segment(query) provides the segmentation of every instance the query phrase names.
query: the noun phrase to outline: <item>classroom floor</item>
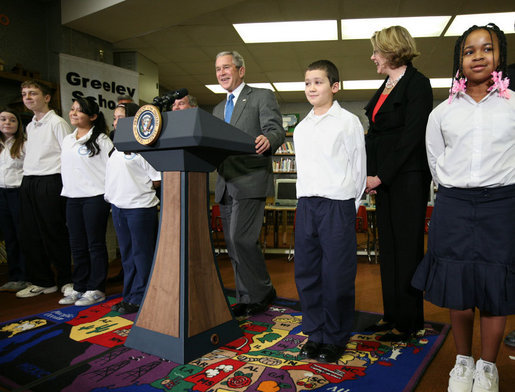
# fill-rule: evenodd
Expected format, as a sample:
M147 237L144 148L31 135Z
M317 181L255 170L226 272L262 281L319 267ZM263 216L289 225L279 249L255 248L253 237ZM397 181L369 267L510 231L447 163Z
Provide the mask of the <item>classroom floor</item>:
M365 311L382 313L382 304L379 265L369 263L367 257L359 257L356 284L356 309ZM60 295L56 293L25 299L17 299L14 293L0 293L0 322L27 316L51 309L59 308L58 302ZM447 387L448 374L454 364L455 358L454 342L451 330L444 344L423 376L415 392L426 392L445 391ZM294 262L287 259L287 255L266 255L267 266L278 295L282 297L298 299L294 278ZM497 364L500 375L500 391L510 391L515 383L515 361L509 358L515 356L515 349L502 344L499 354ZM228 288L234 288L234 278L229 259L226 255L219 255L218 263L223 283ZM426 302L425 307L425 316L427 320L449 323L449 314L447 309L443 309ZM474 358L478 358L480 346L479 318L476 314L474 340ZM108 284L107 295L121 293L122 287L121 283ZM120 262L118 258L110 264L109 275L115 276L120 268ZM0 285L7 281L7 264L0 264ZM515 329L515 316L509 316L506 327L506 333Z

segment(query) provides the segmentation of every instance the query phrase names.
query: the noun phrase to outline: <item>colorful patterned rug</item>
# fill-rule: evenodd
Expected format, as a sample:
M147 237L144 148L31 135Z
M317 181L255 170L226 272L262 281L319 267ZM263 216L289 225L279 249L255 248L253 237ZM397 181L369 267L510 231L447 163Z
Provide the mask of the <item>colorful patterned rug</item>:
M181 365L123 346L136 314L121 316L109 308L121 298L113 297L103 303L86 309L72 306L13 321L0 324L0 386L10 391L46 391L87 392L127 391L220 392L287 392L308 391L337 392L412 391L444 340L449 330L449 325L428 322L424 331L408 343L394 344L380 342L375 338L379 335L358 332L380 319L381 315L356 311L355 332L338 364L325 364L310 360L297 361L296 356L306 338L300 331L301 315L297 302L278 298L268 311L239 322L245 336L188 364Z

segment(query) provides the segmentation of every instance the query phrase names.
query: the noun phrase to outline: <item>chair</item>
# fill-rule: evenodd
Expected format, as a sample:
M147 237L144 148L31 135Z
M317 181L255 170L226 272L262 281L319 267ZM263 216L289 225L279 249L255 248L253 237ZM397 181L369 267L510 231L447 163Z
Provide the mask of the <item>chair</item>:
M213 246L215 250L215 254L218 255L221 253L221 249L220 245L223 239L223 234L221 240L219 233L223 233L223 226L221 216L220 207L218 204L214 204L211 209L211 230L213 241Z
M356 215L356 232L359 233L366 233L368 229L368 224L366 207L362 205L360 205L358 211Z
M424 231L427 235L429 228L430 222L433 209L433 206L429 206L429 204L426 209L426 215L424 227Z
M371 264L372 260L372 248L374 251L375 262L377 260L377 242L374 233L372 233L372 242L371 239L371 230L374 229L374 225L369 225L367 208L363 205L360 205L357 212L356 217L356 233L366 233L367 236L366 241L365 250L367 254L368 259ZM363 245L363 243L358 243L358 247Z

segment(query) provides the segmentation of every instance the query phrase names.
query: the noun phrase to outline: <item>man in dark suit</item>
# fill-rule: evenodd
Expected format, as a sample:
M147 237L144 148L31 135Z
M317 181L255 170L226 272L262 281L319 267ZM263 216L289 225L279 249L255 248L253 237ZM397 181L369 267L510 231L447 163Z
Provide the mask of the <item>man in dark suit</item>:
M273 177L271 156L284 141L285 133L282 127L282 119L276 99L272 91L250 87L244 83L245 67L244 60L238 52L220 52L216 58L215 68L218 82L228 92L227 99L218 104L214 109L213 114L255 138L256 153L249 155L233 155L226 158L218 168L218 176L215 193L215 201L220 204L221 215L227 249L235 272L236 294L237 304L232 308L236 317L250 315L264 311L276 296L259 243L259 236L263 222L265 201L267 196L273 193Z

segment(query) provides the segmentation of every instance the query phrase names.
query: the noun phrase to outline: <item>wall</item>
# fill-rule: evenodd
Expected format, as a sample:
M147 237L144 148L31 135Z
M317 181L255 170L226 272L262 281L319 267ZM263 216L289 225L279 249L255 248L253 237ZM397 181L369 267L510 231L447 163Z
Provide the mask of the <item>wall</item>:
M139 73L138 89L139 101L140 105L152 103L154 97L162 95L159 90L159 82L158 65L139 53L131 51L132 52L114 52L114 65L135 71Z
M109 7L126 0L86 0L88 1L80 0L61 0L60 2L62 10L62 23L65 24L79 18L92 14L101 10Z
M46 38L47 22L45 15L45 3L32 0L19 0L15 1L3 1L0 7L0 13L6 15L9 19L9 25L0 24L0 56L5 62L5 70L9 71L14 67L16 63L21 63L25 69L41 72L41 78L48 78L48 55L49 45Z
M9 25L0 24L0 58L5 61L4 71L11 71L16 64L21 64L23 69L39 73L41 79L57 83L59 82L58 54L63 53L99 61L99 49L104 50L103 60L107 63L112 64L113 58L112 44L88 35L74 31L61 25L60 8L60 0L54 0L42 1L38 0L1 1L0 12L9 18ZM0 81L0 107L20 99L19 90L19 82L13 82Z
M17 1L3 1L0 7L0 14L4 15L4 22L8 19L8 23L0 25L0 57L4 62L4 71L11 71L16 64L20 64L27 70L40 72L41 78L48 78L48 47L45 35L46 29L45 19L40 17L45 11L43 3L29 0L19 0ZM8 103L21 101L20 90L20 82L14 82L0 81L0 106L4 106Z

